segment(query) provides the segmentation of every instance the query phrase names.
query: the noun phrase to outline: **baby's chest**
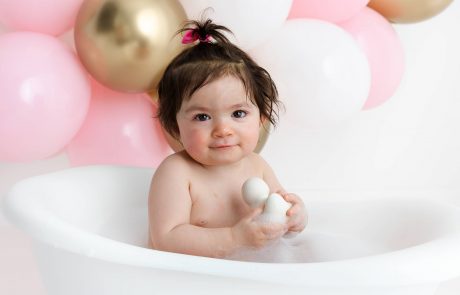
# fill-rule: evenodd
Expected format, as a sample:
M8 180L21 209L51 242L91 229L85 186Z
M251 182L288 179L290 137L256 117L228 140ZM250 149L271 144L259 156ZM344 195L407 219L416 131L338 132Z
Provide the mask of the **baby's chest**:
M216 190L210 189L207 191L199 191L191 192L193 201L190 218L190 223L199 226L212 228L232 226L250 211L249 206L244 203L239 190L228 190L222 189L218 191Z

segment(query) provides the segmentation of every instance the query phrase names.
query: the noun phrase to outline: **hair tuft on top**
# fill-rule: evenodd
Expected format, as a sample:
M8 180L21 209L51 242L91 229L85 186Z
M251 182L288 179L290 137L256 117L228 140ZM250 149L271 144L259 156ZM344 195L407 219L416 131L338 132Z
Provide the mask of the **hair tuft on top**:
M209 36L213 38L215 42L222 43L231 43L228 38L224 35L223 31L230 33L232 33L232 31L224 26L213 23L211 19L207 19L201 21L191 20L186 22L183 28L178 31L177 30L177 34L183 33L187 31L191 30L193 35L197 36L201 40L205 40Z

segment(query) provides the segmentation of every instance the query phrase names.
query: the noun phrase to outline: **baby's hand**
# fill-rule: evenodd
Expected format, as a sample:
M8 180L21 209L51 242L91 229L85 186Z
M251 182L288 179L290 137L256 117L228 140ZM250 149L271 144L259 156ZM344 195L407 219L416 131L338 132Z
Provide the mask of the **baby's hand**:
M308 217L306 209L304 204L300 197L292 193L280 193L284 199L286 201L292 204L291 208L286 212L288 219L287 227L289 232L295 232L299 233L305 228L308 222Z
M255 220L262 212L262 208L257 208L231 228L233 237L233 239L238 246L244 246L248 247L261 248L267 245L271 241L279 238L283 236L287 231L287 224L274 224L262 223Z

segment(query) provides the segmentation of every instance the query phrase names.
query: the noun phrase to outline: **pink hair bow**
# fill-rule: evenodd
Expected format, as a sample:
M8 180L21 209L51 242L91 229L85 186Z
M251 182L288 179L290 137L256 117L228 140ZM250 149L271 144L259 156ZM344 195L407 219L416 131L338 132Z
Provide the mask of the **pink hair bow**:
M186 31L182 39L182 44L188 44L193 43L198 40L201 42L206 42L211 43L211 37L210 35L206 35L206 36L204 39L200 37L198 33L192 29Z

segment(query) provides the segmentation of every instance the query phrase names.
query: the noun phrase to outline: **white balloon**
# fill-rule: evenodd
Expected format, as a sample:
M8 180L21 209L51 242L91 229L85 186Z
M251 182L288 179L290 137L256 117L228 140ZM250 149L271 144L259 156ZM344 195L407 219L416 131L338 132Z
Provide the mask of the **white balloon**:
M286 20L292 4L292 0L272 0L268 1L252 0L233 0L229 1L219 0L179 0L186 12L189 19L200 20L202 16L203 12L205 12L204 16L208 17L218 24L228 27L233 32L234 37L227 35L237 45L246 50L252 48L268 39L276 31L281 27ZM206 10L208 8L212 9Z
M333 125L360 111L368 96L370 87L370 70L367 57L354 40L345 30L331 23L318 20L288 20L283 27L266 43L254 49L251 53L257 62L269 71L278 87L281 99L286 108L286 115L281 123L281 127L296 128L300 131L308 129L313 130Z

